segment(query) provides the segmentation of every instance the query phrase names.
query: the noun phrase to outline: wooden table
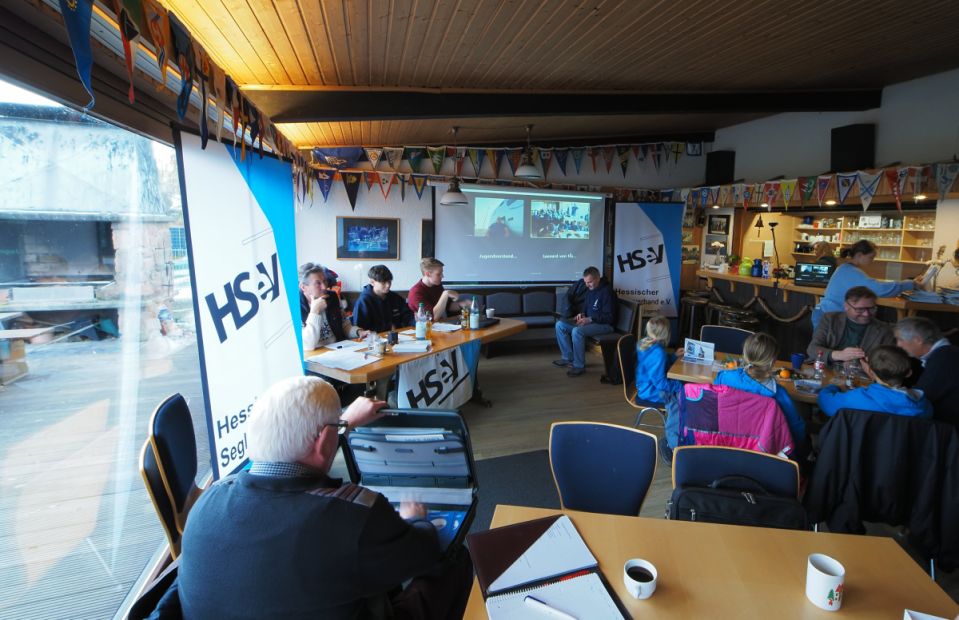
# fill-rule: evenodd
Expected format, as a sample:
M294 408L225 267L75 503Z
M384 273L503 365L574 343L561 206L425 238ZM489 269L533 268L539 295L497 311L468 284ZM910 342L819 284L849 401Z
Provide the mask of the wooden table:
M391 376L398 366L404 363L456 347L471 341L479 340L483 343L492 342L523 331L527 328L526 322L516 319L500 318L499 323L484 329L474 330L461 330L450 333L439 333L434 330L432 334L432 350L424 353L389 353L380 360L349 371L328 367L313 361L306 361L307 367L310 371L351 384L363 384ZM323 348L305 352L304 358L321 354L329 349Z
M717 372L726 369L713 364L700 364L686 361L684 357L679 357L668 370L667 377L673 379L685 382L700 383L714 383ZM779 384L785 388L794 401L815 404L817 400L817 393L798 392L792 379L781 379L777 374L776 379ZM834 380L835 374L832 368L828 366L824 371L823 386L830 384ZM791 363L784 361L776 361L776 368L791 368ZM715 353L716 360L725 360L728 356L722 353ZM845 390L845 386L840 384L839 388Z
M825 287L815 287L796 285L793 280L742 276L737 273L720 273L716 271L705 269L696 270L697 277L706 279L708 289L713 287L713 280L723 280L729 282L730 290L734 291L737 284L741 284L753 287L753 296L759 296L759 287L777 287L783 291L783 301L787 300L790 292L807 294L814 298L814 305L819 303L820 299L825 294ZM916 302L898 297L883 297L877 299L877 306L896 309L897 319L914 316L919 312L936 312L959 313L959 306L948 304L940 304Z
M566 511L598 561L600 569L633 618L780 618L901 619L905 608L953 619L959 607L891 538L820 533L689 522ZM839 614L820 610L805 598L806 560L810 553L824 553L837 559L846 569L845 593ZM643 558L655 564L659 574L656 592L648 600L635 600L626 592L622 577L623 565L630 558ZM497 505L491 526L495 527L556 514L559 510ZM475 619L487 617L482 597L475 579L464 618Z

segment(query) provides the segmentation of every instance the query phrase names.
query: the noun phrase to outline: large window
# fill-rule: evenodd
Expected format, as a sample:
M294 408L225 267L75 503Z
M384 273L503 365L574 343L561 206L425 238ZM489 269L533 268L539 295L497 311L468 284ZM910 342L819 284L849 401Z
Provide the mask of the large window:
M164 543L163 533L139 474L137 462L151 412L161 399L178 391L186 397L194 416L202 478L210 468L189 277L187 268L174 149L50 101L0 81L0 330L0 586L0 618L111 618L151 558Z

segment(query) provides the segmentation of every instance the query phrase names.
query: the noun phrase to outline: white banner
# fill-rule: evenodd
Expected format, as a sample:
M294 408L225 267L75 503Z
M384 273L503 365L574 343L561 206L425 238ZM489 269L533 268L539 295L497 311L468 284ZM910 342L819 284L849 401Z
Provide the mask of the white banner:
M284 231L275 230L267 214L289 211L289 224L292 228L293 198L290 165L273 159L247 157L245 163L235 162L229 147L212 141L201 151L199 137L182 133L180 137L185 194L184 212L190 246L201 363L203 367L212 462L215 480L236 470L247 461L247 439L245 429L254 400L270 385L281 378L303 374L297 336L298 324L294 324L283 275L291 269L295 283L295 264L281 265L280 259L288 250L279 251L275 235L293 237L281 215Z
M399 366L398 407L405 408L457 409L471 399L473 390L473 382L460 346L433 355L408 362Z
M676 318L678 302L676 296L679 290L679 277L681 262L681 231L683 211L683 203L616 203L613 272L613 287L620 297L636 300L640 304L655 304L659 306L661 316Z

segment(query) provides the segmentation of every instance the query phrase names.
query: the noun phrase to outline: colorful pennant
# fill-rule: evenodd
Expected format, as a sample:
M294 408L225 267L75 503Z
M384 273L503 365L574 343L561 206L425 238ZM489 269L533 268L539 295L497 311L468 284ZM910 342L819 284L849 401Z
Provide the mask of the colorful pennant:
M790 200L794 194L797 184L797 179L793 179L789 180L783 180L780 184L780 191L785 210L788 210Z
M862 171L858 171L857 176L857 180L859 188L860 200L863 206L864 211L868 209L875 194L879 186L879 183L882 177L882 172L870 173Z
M857 173L836 173L837 185L837 193L840 205L843 205L846 198L857 181L858 177Z
M341 170L354 167L364 152L361 147L337 147L335 148L317 148L313 149L313 155L316 160L328 166Z
M181 78L181 82L177 102L177 114L181 121L185 116L189 105L189 101L192 91L192 84L194 68L194 54L191 39L186 29L177 19L174 14L169 14L170 30L174 55Z
M937 187L940 201L945 199L947 195L950 191L959 173L959 163L952 162L950 163L940 163L936 165L936 174Z
M471 162L475 176L480 176L483 162L485 155L485 151L478 148L467 148L467 154Z
M345 171L340 173L341 179L346 190L347 194L352 210L355 211L356 203L360 181L361 174L358 172Z
M318 185L324 198L324 202L327 202L334 178L335 174L335 169L320 169L322 170L317 170L316 179Z
M569 148L557 148L553 151L555 160L557 163L564 177L567 176L567 164L569 152Z
M395 175L393 173L385 172L378 172L378 180L381 192L385 200L387 199L394 183L396 182Z
M614 146L609 146L601 148L602 155L605 160L607 174L611 173L611 169L614 161L615 152L616 150Z
M405 147L404 151L405 157L409 162L411 171L415 173L419 172L421 163L426 156L426 149L423 147Z
M371 169L375 170L377 166L383 155L383 148L378 148L364 147L364 152L371 165Z
M883 172L890 190L894 197L898 211L902 212L901 195L901 190L899 174L902 169L888 168L883 170Z
M75 61L76 69L82 85L90 96L90 100L84 109L91 109L96 102L92 85L91 74L93 63L90 30L93 0L59 0L59 8L64 20Z
M385 147L381 150L386 159L387 163L391 170L398 171L402 161L404 149L403 147Z
M825 197L832 182L834 174L829 174L827 175L822 175L818 176L816 181L817 187L817 200L820 207L822 208Z
M446 156L446 146L441 146L437 147L427 146L426 149L433 167L434 173L439 174Z
M617 156L621 167L623 177L626 177L629 161L630 147L627 145L616 145Z
M417 198L421 199L426 185L427 176L423 175L411 174L411 182L414 188Z

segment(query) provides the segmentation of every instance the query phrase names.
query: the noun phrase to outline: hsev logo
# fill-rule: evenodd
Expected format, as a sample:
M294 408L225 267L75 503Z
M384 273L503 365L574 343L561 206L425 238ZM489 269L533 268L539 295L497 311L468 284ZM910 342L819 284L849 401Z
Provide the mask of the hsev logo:
M440 353L430 359L438 362L433 365L418 381L411 381L411 389L406 390L405 394L410 408L427 408L433 405L443 405L447 398L456 392L457 388L465 381L469 379L469 373L463 362L461 353L458 348L444 353ZM414 391L418 387L418 393Z
M206 304L214 323L220 344L228 338L224 324L224 320L227 316L231 316L236 330L240 329L255 317L260 307L260 300L274 302L280 295L280 285L278 271L278 255L274 252L270 260L271 266L270 270L261 262L257 263L256 269L260 276L256 284L256 293L244 289L243 284L251 279L251 273L247 271L241 272L230 282L225 283L223 287L226 297L226 301L222 306L217 302L215 293L211 293L205 296ZM250 304L250 308L246 312L241 314L238 300L242 300Z

